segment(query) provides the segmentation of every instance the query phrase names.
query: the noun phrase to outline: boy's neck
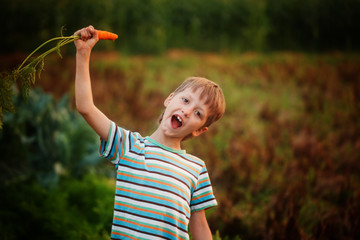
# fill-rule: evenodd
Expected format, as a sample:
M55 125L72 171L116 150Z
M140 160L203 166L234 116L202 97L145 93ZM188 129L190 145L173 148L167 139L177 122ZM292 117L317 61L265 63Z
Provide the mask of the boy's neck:
M181 150L181 140L183 139L169 137L163 134L163 133L159 128L149 137L161 144L167 147L178 150Z

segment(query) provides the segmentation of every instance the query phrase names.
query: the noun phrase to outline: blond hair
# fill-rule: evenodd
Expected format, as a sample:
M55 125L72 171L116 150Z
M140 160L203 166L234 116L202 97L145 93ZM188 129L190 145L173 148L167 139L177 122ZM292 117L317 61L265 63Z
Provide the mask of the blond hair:
M205 98L205 103L208 107L209 113L206 121L203 127L209 127L213 123L218 120L222 117L225 111L226 106L224 97L223 92L219 85L208 79L201 77L189 77L177 88L175 89L174 94L175 95L189 88L196 92L199 88L202 90L200 95L200 99ZM163 113L158 121L161 123L163 115Z

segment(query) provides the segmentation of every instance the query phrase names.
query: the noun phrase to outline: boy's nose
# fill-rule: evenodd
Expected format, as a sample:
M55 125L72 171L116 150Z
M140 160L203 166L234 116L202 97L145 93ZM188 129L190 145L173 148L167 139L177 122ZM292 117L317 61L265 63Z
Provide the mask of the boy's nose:
M190 108L185 108L182 110L185 117L189 117L192 111L193 110L189 107Z

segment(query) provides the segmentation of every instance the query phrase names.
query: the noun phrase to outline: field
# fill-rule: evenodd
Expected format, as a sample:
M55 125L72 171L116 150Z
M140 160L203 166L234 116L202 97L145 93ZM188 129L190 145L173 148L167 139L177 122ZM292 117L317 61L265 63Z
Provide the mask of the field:
M224 117L212 126L208 132L198 138L186 141L183 146L189 152L202 158L207 165L219 206L207 212L209 224L218 239L355 239L360 238L360 55L356 54L337 52L318 54L305 54L293 52L280 52L260 54L250 52L237 54L225 53L217 54L174 49L159 56L128 56L113 52L94 52L91 62L91 72L95 104L114 121L128 129L137 131L147 136L157 127L157 119L162 111L164 98L182 81L189 76L203 76L221 84L226 98L227 108ZM75 63L73 55L65 53L63 60L54 56L47 59L42 77L35 84L59 100L66 92L70 97L70 108L74 108L73 96ZM4 68L13 67L22 56L15 57L10 62L8 57L1 59ZM101 175L96 186L103 184L108 188L112 185ZM103 211L112 211L112 203L109 207L100 206ZM106 224L103 229L98 230L101 234L110 230ZM101 204L96 200L93 204Z

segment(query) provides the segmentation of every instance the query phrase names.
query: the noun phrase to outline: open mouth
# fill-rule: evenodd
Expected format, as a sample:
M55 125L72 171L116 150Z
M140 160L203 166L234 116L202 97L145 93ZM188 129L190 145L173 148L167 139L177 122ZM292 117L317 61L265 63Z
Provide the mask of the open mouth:
M173 115L171 119L171 124L174 129L176 129L182 126L183 125L181 117L177 115Z

